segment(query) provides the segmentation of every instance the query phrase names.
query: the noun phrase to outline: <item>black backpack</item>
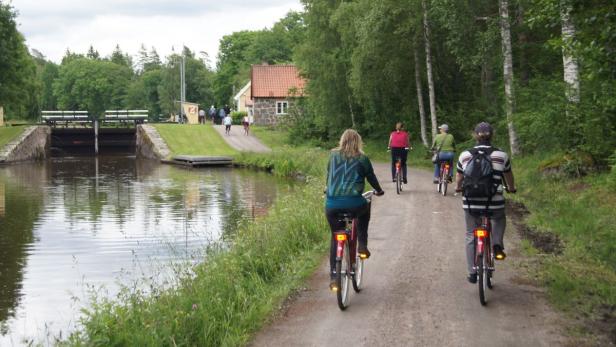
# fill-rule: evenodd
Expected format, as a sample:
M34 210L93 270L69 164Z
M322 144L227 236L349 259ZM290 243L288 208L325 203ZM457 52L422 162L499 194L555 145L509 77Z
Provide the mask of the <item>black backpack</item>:
M497 187L493 177L494 173L491 156L490 156L494 149L490 147L491 148L474 148L469 151L472 157L465 168L463 175L464 176L463 185L464 196L472 198L491 198L497 193Z

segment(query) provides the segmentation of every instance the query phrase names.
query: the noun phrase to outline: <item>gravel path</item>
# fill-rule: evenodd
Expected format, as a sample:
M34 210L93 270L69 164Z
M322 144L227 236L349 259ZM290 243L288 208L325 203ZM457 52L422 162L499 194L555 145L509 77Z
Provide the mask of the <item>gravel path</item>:
M564 322L546 303L542 289L530 285L515 273L521 256L518 239L510 223L506 235L507 261L497 263L494 289L485 308L480 305L476 286L467 283L464 250L464 220L459 197L437 195L428 171L410 170L409 183L401 195L397 195L389 177L387 165L379 164L374 166L386 192L385 196L374 198L369 235L369 245L372 255L366 266L364 290L358 294L352 293L350 305L344 313L338 309L335 296L328 290L327 259L311 278L302 292L265 328L252 341L253 346L527 346L559 346L567 342L562 333Z
M272 150L264 144L257 138L252 134L244 135L244 128L240 125L233 125L229 136L225 134L225 127L222 125L213 125L214 129L220 134L231 147L239 151L250 152L269 152Z

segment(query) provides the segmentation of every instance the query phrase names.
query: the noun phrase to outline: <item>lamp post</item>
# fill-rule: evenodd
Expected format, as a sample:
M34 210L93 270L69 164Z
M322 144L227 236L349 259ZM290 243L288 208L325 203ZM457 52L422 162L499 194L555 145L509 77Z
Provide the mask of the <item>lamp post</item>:
M185 101L186 96L185 73L185 58L184 51L183 49L181 53L180 68L180 104L179 119L179 123L183 123L183 119L182 115L183 111L183 105Z

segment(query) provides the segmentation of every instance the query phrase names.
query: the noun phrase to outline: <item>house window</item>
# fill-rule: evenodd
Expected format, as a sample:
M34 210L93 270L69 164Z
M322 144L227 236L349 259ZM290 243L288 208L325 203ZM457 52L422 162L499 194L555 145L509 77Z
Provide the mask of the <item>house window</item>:
M288 106L288 101L277 101L276 104L276 114L278 115L287 114Z

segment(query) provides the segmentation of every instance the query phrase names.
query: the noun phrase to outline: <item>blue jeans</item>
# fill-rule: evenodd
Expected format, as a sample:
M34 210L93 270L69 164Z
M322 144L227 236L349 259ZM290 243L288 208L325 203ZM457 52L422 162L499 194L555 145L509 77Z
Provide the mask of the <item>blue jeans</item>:
M449 152L441 151L443 152L439 152L437 164L436 162L435 166L434 177L437 178L440 176L440 164L443 160L449 162L450 166L450 170L449 174L451 178L453 175L453 170L454 172L453 166L454 152Z

